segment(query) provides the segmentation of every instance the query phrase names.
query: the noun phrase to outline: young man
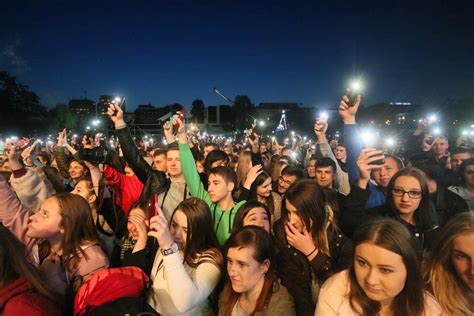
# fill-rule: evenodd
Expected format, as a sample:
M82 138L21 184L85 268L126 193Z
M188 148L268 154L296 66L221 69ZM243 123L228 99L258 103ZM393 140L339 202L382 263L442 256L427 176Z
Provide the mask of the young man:
M278 179L277 181L276 190L273 190L279 194L279 195L283 195L287 191L289 187L298 181L304 178L304 174L302 170L300 168L289 165L282 170L281 175Z
M334 189L334 184L336 177L336 163L331 159L327 157L323 157L318 159L316 163L316 167L315 178L317 183L320 187L330 189Z
M206 191L199 175L196 169L195 162L188 144L184 123L177 117L176 122L178 125L179 155L183 168L183 174L192 196L202 199L209 205L214 224L214 229L220 244L224 244L231 233L235 215L239 208L247 201L242 201L236 204L233 199L232 192L237 182L235 172L228 167L220 166L211 169L208 180L208 191Z
M143 158L140 154L123 119L123 111L116 104L112 104L108 109L108 113L115 126L117 136L119 140L125 159L138 178L144 185L140 200L148 200L153 206L156 201L161 208L168 221L173 211L180 202L191 196L183 177L179 155L178 146L174 143L174 138L169 130L164 130L169 145L165 155L166 157L165 166L168 171L168 176L165 172L153 169Z

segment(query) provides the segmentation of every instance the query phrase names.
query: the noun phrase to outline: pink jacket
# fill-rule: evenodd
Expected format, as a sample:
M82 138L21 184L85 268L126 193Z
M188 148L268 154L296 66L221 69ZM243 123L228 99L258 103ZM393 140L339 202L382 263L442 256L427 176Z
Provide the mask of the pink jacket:
M60 260L55 260L51 254L40 261L39 252L39 240L26 236L27 225L29 218L32 214L19 200L3 177L0 176L0 223L7 228L29 248L30 252L30 258L33 263L39 267L43 278L48 287L57 292L64 294L70 281L82 276L85 280L95 272L108 267L109 263L106 255L98 245L84 245L82 248L88 257L87 260L81 256L79 258L75 268L68 273L62 268ZM36 173L32 172L25 175L26 176L39 177ZM70 264L74 265L75 261Z
M320 290L316 309L315 316L334 316L338 315L345 316L357 316L361 314L353 310L350 304L349 296L350 288L348 270L343 271L338 273L329 278L323 285ZM423 316L438 316L442 315L442 310L438 302L429 293L425 292L425 298L424 302L425 308Z

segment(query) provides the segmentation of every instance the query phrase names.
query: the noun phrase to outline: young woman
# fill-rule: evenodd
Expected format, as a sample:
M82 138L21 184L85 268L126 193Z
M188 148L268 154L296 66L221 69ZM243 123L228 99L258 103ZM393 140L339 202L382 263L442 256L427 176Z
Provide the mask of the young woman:
M0 224L0 314L4 316L31 315L36 316L57 315L61 315L60 308L54 303L56 298L52 292L44 285L36 268L26 259L27 253L23 244L9 231Z
M237 183L236 187L239 188L244 184L249 170L252 166L252 155L250 151L242 151L239 155L239 157L236 169L237 179Z
M397 172L391 179L387 187L387 200L385 204L378 207L365 210L364 207L366 199L357 195L355 191L350 194L346 200L346 205L345 212L341 217L343 227L348 227L348 230L354 230L359 224L364 222L371 218L382 216L394 218L404 224L409 230L420 242L424 248L430 249L432 243L432 239L438 226L435 212L431 209L431 205L428 188L424 177L420 170L413 168L404 168Z
M271 233L271 213L267 206L264 203L257 201L252 200L247 202L241 207L240 207L235 216L233 225L232 230L233 233L241 229L242 227L251 225L261 227L269 233Z
M65 294L68 287L72 290L77 288L80 284L96 271L109 267L108 258L101 248L102 243L92 219L92 213L88 204L82 197L68 193L57 194L47 199L41 206L40 210L34 214L24 207L9 187L5 180L0 178L0 221L7 228L28 247L32 254L32 262L39 266L42 277L49 288L53 289L61 294Z
M219 305L219 315L225 316L262 315L296 315L293 301L285 287L281 285L276 277L275 268L275 263L273 259L273 245L271 236L264 229L254 226L247 226L232 234L225 245L227 258L227 279L225 287L220 296Z
M259 165L251 167L244 183L238 200L241 201L245 200L248 201L253 200L258 201L266 205L272 214L272 217L274 221L280 218L281 212L281 205L274 201L274 196L272 193L272 179L269 173Z
M335 275L328 279L322 287L319 296L315 316L347 315L382 316L388 315L432 316L441 315L441 308L434 298L423 290L423 282L421 274L421 259L419 245L404 225L393 219L383 218L369 221L361 225L354 235L353 240L355 247L353 262L350 268Z
M102 244L92 219L92 213L88 204L82 197L68 193L58 194L48 198L42 203L39 211L35 213L25 207L18 199L4 180L0 178L0 222L11 231L32 250L34 262L40 269L47 284L57 292L64 293L67 286L72 288L80 285L82 281L95 271L108 266L108 261L102 249ZM12 170L15 175L32 177L31 183L42 183L33 179L39 177L36 173L21 173L22 168L19 162L19 156L14 149L9 152L9 159L12 165Z
M214 315L211 303L210 296L219 282L223 260L222 254L218 251L219 245L212 226L211 213L207 204L202 200L195 198L190 198L180 203L173 213L169 225L157 203L155 206L159 214L150 219L150 227L149 236L156 238L160 247L156 255L150 277L153 283L148 302L151 307L162 315Z
M352 244L337 227L332 210L327 204L324 194L314 180L303 180L291 186L285 194L282 207L282 218L274 224L274 233L277 247L279 251L277 268L279 276L294 298L298 315L313 315L320 284L332 274L349 266L352 258L353 249Z
M443 227L434 244L433 250L425 270L425 278L431 291L441 305L445 314L450 316L461 315L468 315L474 311L474 213L463 213L456 216L452 219Z

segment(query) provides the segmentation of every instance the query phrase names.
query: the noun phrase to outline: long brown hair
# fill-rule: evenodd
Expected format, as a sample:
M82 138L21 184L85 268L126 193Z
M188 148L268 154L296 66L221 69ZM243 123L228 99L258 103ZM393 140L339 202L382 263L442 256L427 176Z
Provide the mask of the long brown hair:
M454 239L462 235L474 233L474 213L462 213L451 219L443 228L435 240L432 252L424 270L424 276L430 290L440 304L447 315L467 315L472 312L474 305L474 299L469 288L465 284L458 275L451 260Z
M405 285L401 292L393 299L391 309L394 315L411 315L415 316L423 314L424 308L424 302L423 283L421 273L421 257L419 249L419 244L404 225L398 221L388 218L378 218L362 224L356 231L353 237L354 247L367 242L383 248L401 256L407 272ZM350 303L353 310L358 311L362 309L361 314L365 316L377 316L381 309L381 304L369 298L357 281L354 268L355 258L349 270L350 294L349 293Z
M282 217L285 222L289 216L286 207L286 201L288 200L297 210L298 214L304 223L306 228L318 245L320 251L330 256L328 236L327 229L336 229L333 213L328 211L331 209L327 207L326 198L324 193L314 180L302 180L291 186L285 194L285 196L282 202Z
M81 246L94 244L102 246L102 241L99 236L94 223L91 210L86 200L80 196L69 193L61 193L51 197L58 203L62 219L60 224L64 231L62 235L62 251L65 268L69 272L77 266L80 254L87 260L89 259Z
M180 203L171 215L170 225L176 211L181 211L186 215L188 228L186 238L186 244L184 252L184 261L191 267L195 268L200 264L204 262L210 262L215 264L218 268L222 269L223 257L219 250L220 246L213 228L211 214L209 207L203 200L196 198L188 198Z
M256 178L252 184L250 188L249 200L254 200L259 201L259 199L257 195L257 187L263 184L266 180L270 178L271 180L271 175L264 169L262 169L262 171ZM261 199L265 201L263 203L267 206L271 213L272 214L274 214L274 204L273 195L270 193L271 194L267 197L261 197Z
M267 260L271 263L265 277L264 285L256 303L255 309L252 314L258 312L265 310L268 306L273 292L277 290L276 274L275 270L273 241L269 233L262 228L255 226L246 226L231 235L224 246L226 255L229 248L243 248L248 247L254 249L253 253L253 257L257 262L262 263ZM228 273L226 273L227 278L226 283L227 285L221 294L220 300L221 300L220 306L225 307L221 315L228 316L232 315L232 310L241 295L233 290L228 277Z
M26 252L25 245L21 242L7 229L0 224L0 289L12 282L21 277L30 283L36 290L39 293L46 297L53 302L57 302L57 295L45 286L42 281L39 273L36 267L35 267L26 259L32 255Z

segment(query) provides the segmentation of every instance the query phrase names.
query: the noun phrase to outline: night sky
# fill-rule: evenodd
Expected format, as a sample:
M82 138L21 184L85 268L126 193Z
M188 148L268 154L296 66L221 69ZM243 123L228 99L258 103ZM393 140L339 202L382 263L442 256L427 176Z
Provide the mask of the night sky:
M435 1L412 4L407 0L403 5L379 1L369 4L357 1L329 1L322 4L317 1L148 1L113 2L97 1L30 1L10 1L0 7L0 70L7 70L40 95L43 104L49 106L85 95L96 102L101 94L126 95L129 110L140 104L164 105L177 102L189 106L195 98L202 98L206 105L223 104L223 100L211 92L215 85L227 96L248 95L255 104L262 102L301 102L309 106L335 107L350 76L362 76L365 83L365 104L386 101L410 101L427 105L435 105L450 97L460 98L474 95L474 1Z

